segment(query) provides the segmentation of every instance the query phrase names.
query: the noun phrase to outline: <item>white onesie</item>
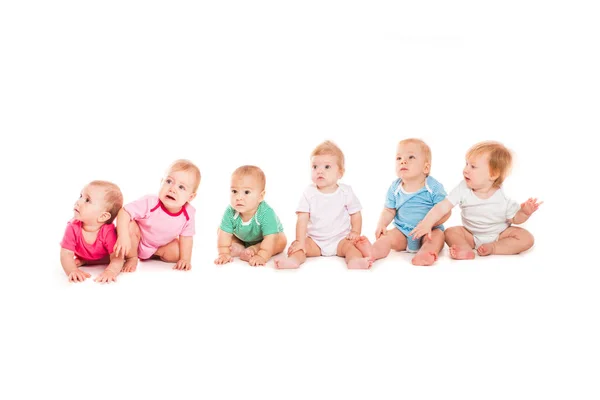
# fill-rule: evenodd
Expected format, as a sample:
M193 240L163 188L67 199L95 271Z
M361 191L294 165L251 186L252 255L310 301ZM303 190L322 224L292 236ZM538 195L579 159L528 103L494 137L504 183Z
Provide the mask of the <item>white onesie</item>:
M483 244L494 242L498 239L499 235L510 226L509 220L513 218L520 209L520 204L517 202L508 198L500 187L489 199L482 199L476 196L471 189L467 187L466 182L463 180L460 184L451 191L447 198L451 202L453 206L459 204L461 211L462 222L465 228L469 230L473 235L476 249Z
M307 187L301 198L296 211L299 212L306 212L310 214L307 235L320 247L322 256L333 256L337 254L337 247L340 241L349 234L351 230L350 215L360 211L362 207L359 201L354 194L350 186L341 183L334 193L321 193L314 184Z

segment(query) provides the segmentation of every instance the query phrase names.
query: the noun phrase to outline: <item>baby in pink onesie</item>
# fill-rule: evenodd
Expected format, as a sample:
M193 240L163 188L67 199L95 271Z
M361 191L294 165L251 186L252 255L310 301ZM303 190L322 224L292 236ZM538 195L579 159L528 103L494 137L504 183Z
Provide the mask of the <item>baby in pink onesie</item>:
M123 257L117 257L113 250L117 237L113 222L122 206L123 202L123 197L118 186L110 182L102 181L93 181L84 187L74 206L74 218L68 222L61 244L61 251L60 256L62 266L70 282L81 282L90 277L89 273L82 271L79 267L84 265L101 264L108 264L107 268L94 280L98 282L107 282L116 281L116 277L120 272L123 265Z
M296 239L288 249L288 259L275 260L276 268L283 269L298 268L308 257L325 256L337 256L344 257L348 268L355 269L368 269L372 263L367 254L363 254L355 245L361 238L362 219L361 214L361 205L350 186L337 182L344 175L344 156L340 148L330 141L325 141L315 148L311 154L312 184L306 188L296 210L297 216Z
M195 198L201 177L199 169L191 162L187 160L177 160L170 166L162 180L158 195L148 195L124 206L117 216L117 224L118 237L115 247L115 254L125 254L125 262L122 272L132 272L136 270L138 259L144 260L152 258L156 258L166 262L175 263L174 269L183 270L190 270L193 241L193 236L195 232L195 208L188 203Z

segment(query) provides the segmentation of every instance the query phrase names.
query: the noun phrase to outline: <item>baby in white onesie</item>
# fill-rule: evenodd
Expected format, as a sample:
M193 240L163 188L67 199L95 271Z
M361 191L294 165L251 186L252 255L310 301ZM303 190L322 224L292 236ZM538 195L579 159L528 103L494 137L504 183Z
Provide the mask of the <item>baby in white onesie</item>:
M275 260L275 266L282 269L297 268L309 257L324 256L336 256L345 257L348 268L361 269L368 269L373 262L354 245L360 237L362 221L360 203L354 194L350 186L337 182L344 174L344 156L340 148L330 141L325 141L315 148L311 154L312 184L306 188L300 200L297 210L296 240L288 248L288 259Z
M481 257L493 254L518 254L532 247L535 239L527 230L510 225L524 223L542 203L533 197L521 204L509 199L505 194L501 186L509 172L512 164L512 156L509 150L500 143L488 141L476 144L467 152L466 163L463 173L464 179L457 187L453 189L447 198L435 206L410 234L416 239L430 233L434 223L456 205L460 205L463 226L447 228L444 239L450 248L450 256L455 259L474 259L474 248Z

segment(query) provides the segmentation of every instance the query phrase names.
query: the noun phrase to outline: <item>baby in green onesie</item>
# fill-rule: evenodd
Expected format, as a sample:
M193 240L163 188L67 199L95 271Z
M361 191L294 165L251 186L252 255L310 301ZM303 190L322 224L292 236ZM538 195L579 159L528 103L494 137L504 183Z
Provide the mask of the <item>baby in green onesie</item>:
M230 203L225 212L218 233L218 248L219 256L214 263L220 265L233 261L233 257L239 257L253 266L264 265L274 255L281 253L285 249L287 242L282 225L274 211L264 200L266 179L262 170L255 166L241 166L232 173L231 183Z

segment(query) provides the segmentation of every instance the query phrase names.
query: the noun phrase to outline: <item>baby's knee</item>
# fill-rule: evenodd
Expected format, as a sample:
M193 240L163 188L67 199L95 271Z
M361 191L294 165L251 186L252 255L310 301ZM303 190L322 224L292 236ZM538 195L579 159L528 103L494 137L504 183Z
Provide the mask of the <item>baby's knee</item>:
M521 239L525 248L524 250L527 250L534 246L534 238L532 234L526 230L523 229L520 233Z

